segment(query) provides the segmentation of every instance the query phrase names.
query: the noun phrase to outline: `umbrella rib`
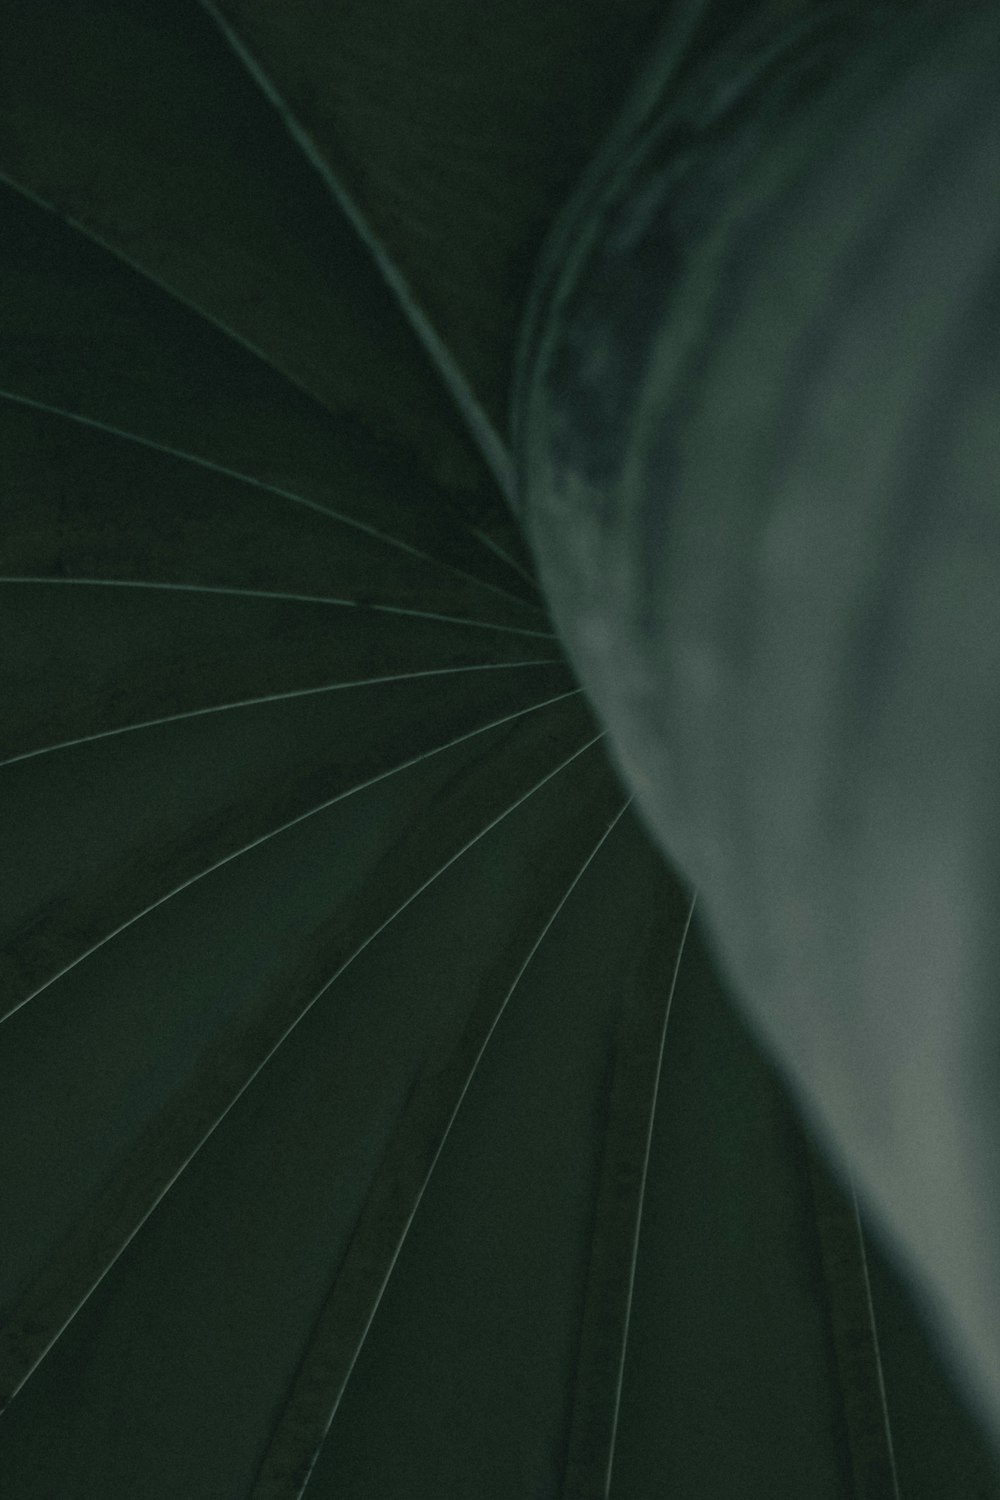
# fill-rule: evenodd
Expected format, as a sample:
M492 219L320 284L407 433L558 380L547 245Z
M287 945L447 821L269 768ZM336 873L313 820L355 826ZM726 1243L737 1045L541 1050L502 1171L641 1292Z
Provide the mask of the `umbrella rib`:
M351 1243L315 1322L308 1344L263 1458L248 1500L296 1500L304 1493L437 1162L486 1049L523 976L579 882L629 806L627 801L603 830L546 919L498 1003L488 997L469 1015L458 1038L425 1066L401 1113L379 1170L373 1179Z
M848 1445L858 1493L868 1500L900 1500L893 1440L865 1244L865 1236L853 1181L848 1177L843 1185L837 1182L814 1140L803 1135L815 1209L848 1437Z
M232 1048L241 1077L235 1089L215 1057L209 1057L186 1088L181 1089L169 1106L163 1106L128 1157L102 1186L83 1215L11 1307L0 1335L0 1415L18 1394L117 1263L122 1254L226 1117L303 1019L351 965L426 889L539 790L605 737L603 731L589 739L518 797L446 860L360 942L304 1005L298 1003L290 1020L267 1013L258 1024L259 1057L249 1073L243 1065L250 1042L244 1029ZM168 1152L172 1160L165 1178L161 1162ZM221 1111L211 1091L226 1096ZM529 709L496 722L502 724L534 710ZM278 1003L288 1004L283 987ZM142 1198L141 1206L131 1202L129 1196ZM198 1093L211 1097L199 1101Z
M344 597L332 597L230 586L183 583L172 581L87 577L32 575L0 575L0 585L62 585L155 590L226 596L369 610L375 612L436 621L444 623L552 640L558 639L554 632L539 631L447 614Z
M463 371L419 302L401 270L331 166L308 130L301 124L287 100L235 27L227 20L214 0L199 0L206 14L213 20L248 73L271 104L288 131L370 253L386 283L423 344L512 511L515 507L516 480L512 455L473 390Z
M86 959L139 920L202 879L236 859L341 801L470 739L580 693L582 689L576 688L495 719L444 744L422 752L340 792L260 835L195 873L137 912L89 947L0 1015L0 1026Z
M881 1420L882 1438L884 1443L883 1462L888 1471L887 1500L900 1500L893 1438L889 1414L880 1344L872 1294L864 1229L853 1181L851 1187L851 1201L864 1286L865 1304L878 1392L878 1404Z
M193 709L123 725L28 750L0 760L0 769L43 755L74 748L103 739L213 714L329 693L427 678L478 672L522 669L546 665L565 665L564 659L560 657L512 662L491 662L390 674L279 692Z
M608 1119L596 1210L562 1492L564 1500L604 1500L609 1495L629 1333L645 1191L668 1022L697 896L696 889L689 900L677 940L665 1002L656 982L641 987L630 1005L626 1003L620 1016Z
M538 592L537 582L525 568L493 538L479 527L469 527L472 534L486 547L490 550L528 582L536 593Z
M305 508L368 536L381 543L463 579L537 613L545 613L543 607L504 587L437 557L406 541L334 508L282 486L269 483L255 476L212 460L202 455L164 443L106 422L5 389L0 387L0 399L100 431L123 441L143 447L236 481L268 495Z

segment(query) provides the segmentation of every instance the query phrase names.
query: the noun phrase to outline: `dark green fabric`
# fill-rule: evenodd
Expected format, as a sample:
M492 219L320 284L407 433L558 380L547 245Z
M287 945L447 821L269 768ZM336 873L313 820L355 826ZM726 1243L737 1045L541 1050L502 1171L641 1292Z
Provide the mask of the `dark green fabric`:
M892 1262L818 1144L721 971L690 881L651 840L553 624L517 520L509 404L516 341L543 238L605 136L654 42L681 60L727 33L724 4L510 0L481 8L429 0L198 4L195 0L11 0L0 9L0 1493L4 1500L538 1499L996 1500L1000 1477Z

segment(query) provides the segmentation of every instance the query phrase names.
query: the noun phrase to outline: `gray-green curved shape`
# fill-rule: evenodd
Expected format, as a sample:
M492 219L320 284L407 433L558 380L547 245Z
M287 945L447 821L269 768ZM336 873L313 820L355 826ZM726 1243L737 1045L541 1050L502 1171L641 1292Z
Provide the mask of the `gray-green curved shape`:
M527 325L516 401L522 512L556 622L649 828L700 891L701 910L727 976L827 1147L848 1171L913 1282L956 1374L995 1434L1000 1434L1000 952L995 914L1000 866L1000 467L996 440L1000 247L1000 21L993 5L974 5L949 18L935 4L866 10L826 5L795 24L745 25L742 77L732 69L732 39L696 60L682 79L660 58L659 107L626 118L552 237Z

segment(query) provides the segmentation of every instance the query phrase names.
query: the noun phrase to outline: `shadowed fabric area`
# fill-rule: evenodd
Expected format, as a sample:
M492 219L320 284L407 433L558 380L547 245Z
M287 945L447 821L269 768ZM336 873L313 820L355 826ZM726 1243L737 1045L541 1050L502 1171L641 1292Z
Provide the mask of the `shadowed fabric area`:
M448 0L155 0L6 0L0 25L0 1487L4 1500L657 1500L1000 1500L997 1459L898 1257L759 1026L722 935L723 900L687 844L672 851L577 643L531 510L544 472L523 407L580 225L605 223L609 161L646 139L670 100L703 98L709 114L781 67L781 37L822 37L820 67L840 76L833 7L763 0L737 25L723 0L503 0L475 7ZM632 419L641 385L620 349L577 396L569 449L612 493L618 458L597 436ZM605 269L630 347L648 333L644 287L680 288L681 259L654 241ZM742 169L719 122L717 166L686 199L694 232ZM755 924L765 890L735 865L733 900ZM700 403L731 375L704 371ZM808 423L788 385L789 423Z

